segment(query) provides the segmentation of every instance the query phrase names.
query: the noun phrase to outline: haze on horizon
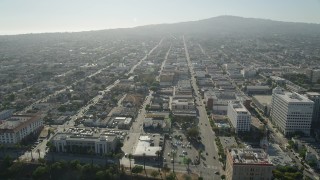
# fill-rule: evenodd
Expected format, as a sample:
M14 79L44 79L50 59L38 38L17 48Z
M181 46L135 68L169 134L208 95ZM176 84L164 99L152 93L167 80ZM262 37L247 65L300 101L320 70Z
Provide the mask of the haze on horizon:
M229 0L225 1L211 0L191 1L193 0L174 0L170 1L150 0L97 0L93 1L79 0L70 0L66 1L60 0L51 1L43 0L30 0L26 1L18 0L2 0L0 3L0 35L51 32L69 32L132 27L152 24L171 23L196 20L204 19L217 16L226 15L268 19L291 22L320 23L320 0L308 0L304 1L298 0L271 0L267 1L263 0Z

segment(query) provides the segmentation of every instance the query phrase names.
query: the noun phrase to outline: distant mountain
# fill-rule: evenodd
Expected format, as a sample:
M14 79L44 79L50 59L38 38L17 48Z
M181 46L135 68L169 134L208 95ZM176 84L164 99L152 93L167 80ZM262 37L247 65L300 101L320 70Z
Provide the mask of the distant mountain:
M195 34L199 33L206 34L235 34L233 33L242 34L291 34L320 35L320 24L299 23L287 22L276 21L263 19L247 18L232 16L219 16L211 18L197 21L181 22L182 23L167 24L151 25L138 27L131 29L134 31L142 31L164 33L190 33Z
M168 24L162 24L141 26L132 28L126 28L79 32L71 33L44 33L39 36L38 34L19 35L23 36L31 37L28 36L69 38L89 39L94 38L109 38L111 37L116 38L120 36L122 37L139 36L137 37L170 34L185 34L220 35L272 35L276 34L281 35L281 34L290 35L303 35L320 36L320 24L301 23L285 22L262 19L250 18L246 18L234 16L220 16L202 20Z

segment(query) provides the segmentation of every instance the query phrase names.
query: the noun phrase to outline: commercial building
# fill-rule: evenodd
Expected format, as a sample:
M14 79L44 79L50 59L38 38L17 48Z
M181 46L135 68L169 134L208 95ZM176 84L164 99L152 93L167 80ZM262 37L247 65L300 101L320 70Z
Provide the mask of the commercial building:
M306 73L307 75L310 79L312 83L317 83L319 81L320 77L320 69L308 69Z
M100 155L115 151L116 149L117 144L119 141L116 135L108 135L105 133L101 133L97 130L88 129L74 128L70 128L64 133L59 133L55 135L52 139L52 144L54 145L56 152L79 153L87 154L91 153L100 154Z
M320 93L314 92L307 92L306 95L308 98L314 102L314 105L312 119L312 128L320 127Z
M145 159L146 160L158 160L158 156L159 157L162 150L163 142L164 144L163 139L164 139L162 136L154 134L152 137L148 136L140 136L134 152L132 155L133 155L134 159L138 161L143 159L144 157Z
M257 72L258 71L251 67L249 68L245 68L241 70L241 74L242 74L244 78L251 78L256 76Z
M303 133L310 136L310 132L313 110L314 102L310 100L306 97L296 93L285 92L284 90L277 86L273 91L271 107L271 116L272 120L277 126L281 132L285 135L289 135L298 131Z
M271 88L270 88L267 86L247 86L246 88L246 92L249 96L253 95L257 95L260 94L258 95L265 94L263 95L271 94Z
M269 160L268 156L263 149L228 149L226 154L227 158L226 163L226 179L229 180L271 180L272 176L272 171L274 168L273 164Z
M210 90L205 92L204 95L204 99L207 107L213 111L213 113L217 114L221 114L225 115L227 114L228 106L228 102L230 101L234 101L238 99L234 91L229 91L218 89L213 89L212 91Z
M11 145L18 143L25 138L30 135L33 134L40 132L43 127L43 121L41 116L39 115L15 115L10 118L10 119L6 120L3 124L0 125L0 144Z
M250 131L251 121L251 115L249 111L245 108L243 104L238 101L229 101L228 108L228 113L227 111L228 118L229 118L232 125L235 129L236 133L241 132Z

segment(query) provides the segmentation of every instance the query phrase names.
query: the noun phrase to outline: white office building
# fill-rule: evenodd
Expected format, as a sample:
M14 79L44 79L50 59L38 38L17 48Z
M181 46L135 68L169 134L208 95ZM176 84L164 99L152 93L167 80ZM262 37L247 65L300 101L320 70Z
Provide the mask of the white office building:
M271 116L272 120L277 126L280 131L285 135L289 135L297 131L302 132L307 135L310 135L310 131L312 119L313 112L314 102L310 100L306 97L296 93L285 92L284 90L278 87L273 90L271 106Z
M241 132L250 131L251 121L251 115L249 111L245 108L243 104L238 101L229 101L228 106L227 114L233 127L235 128L236 133Z
M58 133L53 137L51 141L55 148L56 152L79 153L87 154L91 152L95 154L105 154L110 152L114 152L119 141L116 135L103 132L97 129L93 130L92 129L76 128L69 128L66 132L62 133Z

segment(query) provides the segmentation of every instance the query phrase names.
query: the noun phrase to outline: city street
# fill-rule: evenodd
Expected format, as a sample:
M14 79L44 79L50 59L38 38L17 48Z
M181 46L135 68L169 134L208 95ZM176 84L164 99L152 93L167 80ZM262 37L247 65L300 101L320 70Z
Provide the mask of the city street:
M209 121L201 96L199 92L199 89L196 83L196 79L194 77L195 72L194 72L191 60L190 59L187 46L185 39L184 35L183 37L184 49L185 49L186 57L191 75L191 81L196 101L196 103L200 105L197 108L199 112L199 125L198 123L199 129L201 134L202 142L205 146L204 153L209 153L207 154L205 162L206 166L202 165L204 164L202 163L199 164L204 166L202 168L206 174L202 173L202 177L206 179L211 179L216 176L212 170L211 171L209 167L214 167L212 168L216 169L220 168L220 174L222 174L222 169L220 164L218 160L219 159L217 146L216 148L214 139L216 138L215 133L213 132L211 127ZM220 176L216 178L220 179ZM216 157L215 159L213 158Z

